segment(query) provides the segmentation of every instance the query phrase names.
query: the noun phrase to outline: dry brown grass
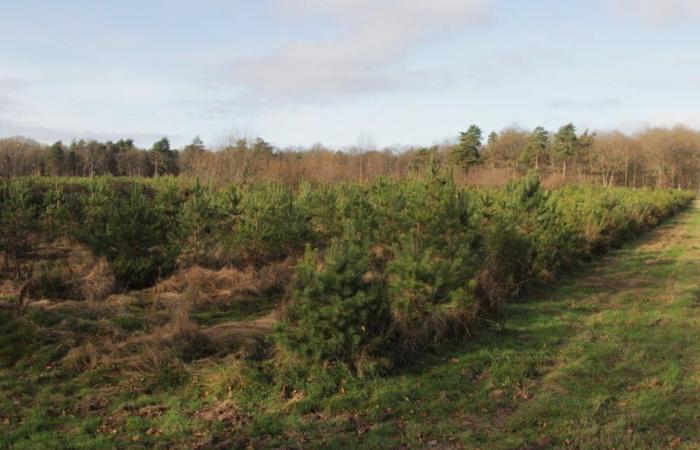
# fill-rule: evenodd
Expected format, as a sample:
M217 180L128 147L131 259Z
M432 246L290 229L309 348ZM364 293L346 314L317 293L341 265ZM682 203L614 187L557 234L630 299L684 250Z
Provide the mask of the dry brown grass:
M285 291L290 284L294 271L294 262L290 259L282 262L269 264L258 270L249 267L243 270L232 268L213 270L197 266L186 269L159 283L153 289L160 299L166 301L179 299L183 296L189 296L195 298L196 303L203 303L226 301L238 298L245 298L264 295L272 291Z
M288 286L293 275L292 260L267 266L257 271L251 268L244 270L232 269L212 270L194 266L158 283L153 289L129 295L112 295L99 302L82 303L71 301L54 304L47 302L46 308L68 308L81 307L109 309L110 314L120 312L126 313L133 308L142 308L146 304L147 310L139 309L140 314L147 314L149 325L143 331L127 332L119 328L112 330L109 322L101 323L101 327L105 329L106 337L92 338L85 340L76 335L73 339L83 343L69 351L62 362L71 370L81 370L101 368L116 368L133 379L147 376L165 366L206 358L215 353L227 353L237 351L231 355L243 359L254 357L261 351L261 339L270 333L278 319L276 311L256 320L229 322L204 329L191 319L192 307L213 303L260 296L272 290L282 291ZM99 275L100 269L95 267L93 273Z
M61 291L66 290L65 295L66 299L98 301L103 299L113 292L115 284L113 273L109 264L104 258L97 258L85 247L66 238L60 238L54 241L46 241L45 237L38 235L33 235L30 239L33 250L20 263L22 272L31 277L27 280L5 279L0 285L0 296L7 292L10 296L17 291L22 284L27 284L26 291L31 300L39 300L47 290L52 291L52 285L61 286Z
M80 289L82 294L83 299L91 301L97 301L105 299L113 291L115 284L115 278L111 268L105 258L100 258L88 273L81 277Z
M192 321L189 314L191 303L185 300L170 304L168 308L169 320L166 324L141 335L130 338L117 346L118 351L125 355L122 361L125 365L137 371L148 371L179 360L189 361L210 355L214 350L211 340L201 329L199 325Z
M113 332L110 336L87 340L82 344L74 348L64 357L63 362L69 369L78 370L115 367L136 377L158 370L165 365L198 359L207 355L214 351L212 343L208 336L201 330L200 326L190 319L191 299L183 298L177 301L164 304L168 319L165 324L132 334ZM111 302L96 304L92 307L115 307ZM109 324L101 323L104 329L109 329ZM118 297L119 301L131 299Z
M504 282L504 276L497 268L497 263L490 262L476 275L475 296L479 301L478 305L488 311L496 313L500 312L505 305L506 299L513 294L517 287Z
M475 308L461 305L442 305L423 315L419 321L405 317L403 313L395 309L392 312L392 328L391 333L403 349L410 354L427 346L436 345L453 338L469 335L475 325Z
M180 272L156 285L153 291L160 296L164 294L178 294L183 295L187 292L195 291L199 300L213 302L220 300L227 300L236 295L258 295L259 282L253 269L249 268L243 271L231 268L217 271L195 266Z
M133 304L137 300L134 296L128 295L119 294L115 294L107 297L103 302L106 305L116 308L124 308L128 306Z
M212 326L203 331L209 338L212 341L223 347L229 347L237 343L254 344L260 339L271 333L275 324L279 321L279 314L276 310L271 313L252 321L238 321L228 322Z
M114 343L111 339L104 339L99 341L97 346L94 342L89 341L80 346L71 349L63 359L63 363L69 368L73 370L93 370L99 367L107 367L112 365L116 362L112 355L116 353L116 347Z
M196 417L206 422L216 422L223 423L230 427L243 425L247 423L251 420L250 416L242 413L239 408L237 408L233 402L229 400L225 400L220 402L216 402L203 408L197 412Z
M0 284L0 296L14 296L16 292L17 288L16 283L11 280L7 279L9 280L3 280Z

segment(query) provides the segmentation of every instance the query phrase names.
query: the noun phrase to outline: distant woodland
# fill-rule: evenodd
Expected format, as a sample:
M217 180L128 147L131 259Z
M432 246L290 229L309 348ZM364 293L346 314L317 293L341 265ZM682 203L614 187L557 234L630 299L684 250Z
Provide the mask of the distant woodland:
M231 144L208 149L198 137L182 149L174 149L166 137L157 141L149 149L138 148L131 139L104 142L83 140L45 145L30 139L18 137L0 139L0 177L7 178L26 176L97 176L104 175L146 177L180 175L218 181L241 183L262 180L294 185L303 180L321 183L349 181L371 181L380 177L397 178L422 175L431 171L448 168L458 183L496 186L535 170L539 171L546 183L587 182L608 186L650 187L696 189L700 187L700 132L685 127L653 128L631 135L613 131L603 133L579 132L573 124L566 124L554 132L538 127L533 130L510 128L484 136L480 128L473 124L454 141L430 147L421 147L377 149L370 145L360 145L339 151L317 144L309 148L275 148L263 139L231 139Z

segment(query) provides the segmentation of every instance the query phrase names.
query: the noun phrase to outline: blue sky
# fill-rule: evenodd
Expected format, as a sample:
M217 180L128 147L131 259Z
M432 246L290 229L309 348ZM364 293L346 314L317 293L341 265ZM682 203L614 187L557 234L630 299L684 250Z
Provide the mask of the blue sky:
M539 1L501 0L158 0L61 0L1 0L0 17L0 136L23 135L47 142L59 139L132 137L144 147L164 135L180 146L199 134L208 145L220 145L233 136L261 136L279 146L323 144L340 147L369 142L382 146L436 143L452 137L475 122L487 131L515 125L530 129L540 124L551 129L571 120L581 129L637 131L647 126L682 124L700 128L700 0L545 0Z

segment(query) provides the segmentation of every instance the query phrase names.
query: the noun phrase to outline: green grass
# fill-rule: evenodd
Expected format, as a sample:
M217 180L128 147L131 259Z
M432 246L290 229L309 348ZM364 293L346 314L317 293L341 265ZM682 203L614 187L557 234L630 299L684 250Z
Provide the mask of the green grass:
M269 447L310 448L374 448L421 447L501 449L570 448L700 448L700 210L696 208L671 220L646 236L590 264L587 269L506 308L504 315L487 325L470 341L454 345L417 360L393 375L361 380L339 370L311 370L304 381L270 377L269 362L242 364L231 358L172 363L133 375L119 367L75 372L56 364L70 348L60 333L63 326L88 337L106 334L102 320L125 332L140 331L150 324L136 309L105 317L87 311L66 318L67 313L29 314L20 320L4 313L0 322L0 448L34 449L53 448L191 448L200 443L205 448ZM261 315L270 305L237 305L235 309L193 311L193 317L202 324ZM294 384L297 390L281 389Z

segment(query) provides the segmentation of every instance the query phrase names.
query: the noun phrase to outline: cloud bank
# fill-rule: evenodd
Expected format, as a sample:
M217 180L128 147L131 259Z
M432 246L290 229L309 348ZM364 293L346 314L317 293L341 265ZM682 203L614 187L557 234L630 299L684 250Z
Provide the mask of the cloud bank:
M429 85L434 75L431 71L411 70L399 67L397 63L415 46L444 33L485 23L489 17L491 0L279 0L276 6L298 18L314 19L339 26L338 35L323 41L297 42L288 44L263 57L240 59L233 64L233 80L243 87L249 96L304 101L322 101L365 93L410 89Z

